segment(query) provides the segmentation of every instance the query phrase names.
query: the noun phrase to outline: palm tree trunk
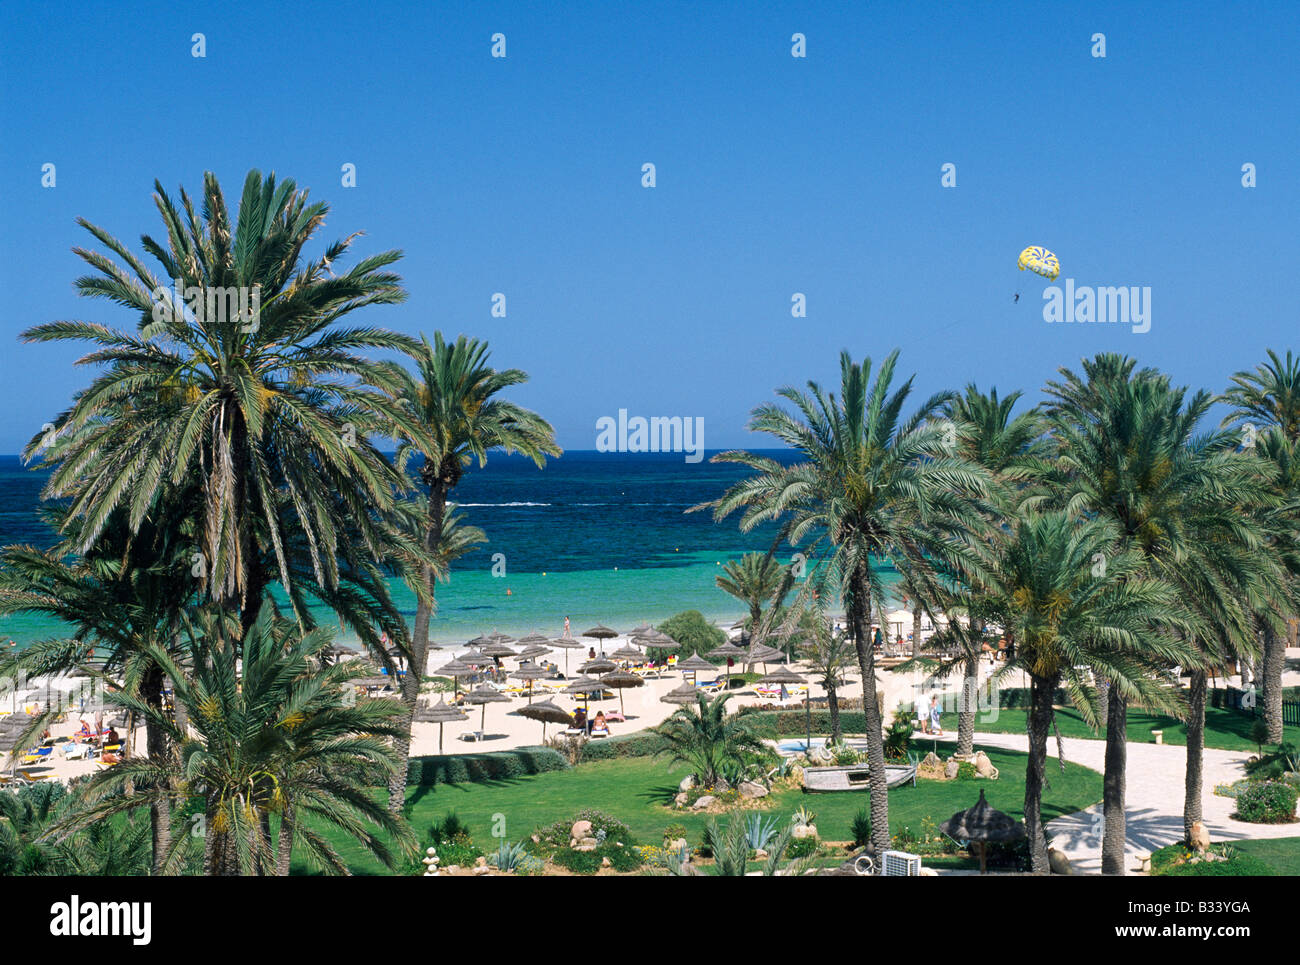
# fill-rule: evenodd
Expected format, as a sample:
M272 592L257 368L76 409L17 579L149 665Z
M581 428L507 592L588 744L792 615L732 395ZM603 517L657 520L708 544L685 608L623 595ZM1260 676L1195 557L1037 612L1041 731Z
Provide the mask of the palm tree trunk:
M422 679L426 669L429 644L429 627L432 613L435 582L433 569L428 566L421 566L421 579L428 596L428 602L418 600L411 646L411 661L402 683L401 696L403 706L402 735L394 740L394 747L400 761L406 761L409 754L414 717ZM425 524L425 549L431 553L436 552L441 543L446 507L447 490L441 482L435 481L430 485ZM388 811L396 816L404 808L407 768L403 766L396 769L389 780Z
M1102 732L1106 731L1108 725L1110 684L1106 678L1100 675L1096 675L1097 695L1097 715L1099 728Z
M1192 825L1202 819L1203 756L1204 746L1205 713L1207 690L1207 675L1204 669L1196 669L1191 672L1188 700L1189 710L1187 721L1187 757L1185 781L1184 827L1186 841L1191 841Z
M1118 687L1110 686L1108 696L1108 716L1106 733L1105 764L1103 783L1103 814L1102 875L1124 875L1126 826L1125 807L1125 778L1127 751L1126 742L1127 704Z
M842 737L836 685L829 679L826 683L828 709L831 727L831 741L838 743Z
M890 832L888 822L888 792L885 771L882 723L878 705L875 681L874 660L868 615L871 601L869 575L860 564L851 586L848 617L853 636L862 678L863 699L869 771L870 810L872 823L872 846L878 856L890 848Z
M1283 697L1282 678L1285 662L1286 638L1278 634L1270 624L1264 623L1263 631L1262 699L1265 723L1268 729L1268 743L1275 744L1281 743L1284 737L1283 724Z
M276 874L283 877L288 876L290 871L295 817L292 805L286 804L281 820L278 833Z
M1046 837L1042 819L1042 793L1044 785L1048 738L1053 716L1053 700L1058 681L1057 677L1046 678L1031 676L1031 701L1027 724L1029 747L1026 775L1024 814L1030 853L1030 871L1036 874L1049 874Z
M171 836L171 796L168 789L162 789L162 794L154 799L150 805L152 872L155 876L160 875L170 846ZM160 712L162 708L162 690L163 676L162 669L154 663L145 673L141 685L142 697L151 707ZM168 743L165 733L156 722L146 717L146 754L150 759L161 760L168 752Z
M978 701L979 673L979 652L975 651L966 655L962 690L958 721L958 737L956 755L962 759L970 758L973 753L973 737Z
M922 629L922 609L919 604L914 607L913 614L912 657L914 657L920 649Z

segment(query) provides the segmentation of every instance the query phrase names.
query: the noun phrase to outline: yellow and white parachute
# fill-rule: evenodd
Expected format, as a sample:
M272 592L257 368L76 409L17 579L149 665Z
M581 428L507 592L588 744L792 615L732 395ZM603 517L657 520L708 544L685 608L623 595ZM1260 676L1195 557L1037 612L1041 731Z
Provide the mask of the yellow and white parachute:
M1060 265L1059 260L1055 254L1042 247L1036 246L1031 246L1024 249L1020 254L1018 260L1018 266L1020 270L1028 269L1053 281L1060 275Z

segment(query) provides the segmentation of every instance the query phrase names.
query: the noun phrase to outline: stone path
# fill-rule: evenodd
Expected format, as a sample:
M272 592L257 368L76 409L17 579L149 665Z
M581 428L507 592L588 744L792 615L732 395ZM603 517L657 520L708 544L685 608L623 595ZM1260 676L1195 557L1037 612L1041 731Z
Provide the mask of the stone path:
M1130 874L1137 865L1134 855L1155 850L1183 839L1183 811L1186 756L1185 746L1129 743L1126 776L1126 864ZM1202 808L1204 821L1213 843L1252 838L1300 837L1300 823L1274 825L1245 823L1231 818L1235 800L1213 794L1215 785L1230 783L1245 776L1244 765L1250 752L1205 749L1204 754ZM1049 843L1067 855L1077 873L1100 874L1102 805L1098 803L1091 808L1051 820L1046 827ZM1103 772L1105 741L1066 737L1063 741L1066 760ZM1027 735L976 733L975 744L1028 752ZM1055 760L1058 747L1054 738L1048 740L1048 756Z

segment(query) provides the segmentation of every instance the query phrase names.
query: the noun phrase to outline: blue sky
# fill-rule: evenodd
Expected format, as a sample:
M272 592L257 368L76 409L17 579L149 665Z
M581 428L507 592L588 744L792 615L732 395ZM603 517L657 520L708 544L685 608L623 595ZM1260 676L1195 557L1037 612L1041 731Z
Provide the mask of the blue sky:
M593 448L596 419L618 413L704 417L706 447L765 444L743 430L749 410L782 384L835 378L839 350L880 357L896 346L922 394L968 382L1036 392L1056 368L1102 351L1125 351L1193 386L1222 389L1231 373L1294 341L1300 297L1300 85L1295 74L1300 4L992 4L510 3L403 5L371 3L94 5L56 16L47 4L0 7L0 281L6 294L0 318L0 452L13 452L87 380L70 347L18 344L23 327L64 317L130 324L111 304L76 297L71 283L85 268L69 249L93 241L73 220L81 215L129 241L160 229L150 197L153 179L198 194L204 170L214 170L234 202L250 167L291 177L333 206L322 240L365 229L355 252L401 248L409 302L361 316L399 330L464 332L490 340L496 364L525 367L533 378L516 396L551 419L564 447ZM1053 249L1076 284L1151 286L1152 331L1138 336L1122 326L1048 325L1042 317L1043 280L1015 270L1016 254L1029 243ZM792 33L807 35L807 59L790 57ZM490 317L492 293L507 294L507 318ZM808 317L791 318L792 293L807 295ZM940 187L940 166L957 164L957 187ZM494 32L506 34L507 58L489 57ZM191 34L206 34L207 58L191 57ZM641 187L642 163L657 165L657 187ZM339 185L344 162L357 165L357 187ZM41 187L43 163L57 164L57 187ZM1256 164L1258 187L1241 186L1241 165ZM1106 34L1106 59L1090 56L1093 33Z

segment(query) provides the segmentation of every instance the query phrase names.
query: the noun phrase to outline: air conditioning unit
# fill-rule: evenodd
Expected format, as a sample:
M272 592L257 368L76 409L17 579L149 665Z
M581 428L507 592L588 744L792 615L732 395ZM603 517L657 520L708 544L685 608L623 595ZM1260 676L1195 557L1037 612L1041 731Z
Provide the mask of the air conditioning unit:
M883 852L882 874L886 876L921 876L921 856L904 852L891 850Z

